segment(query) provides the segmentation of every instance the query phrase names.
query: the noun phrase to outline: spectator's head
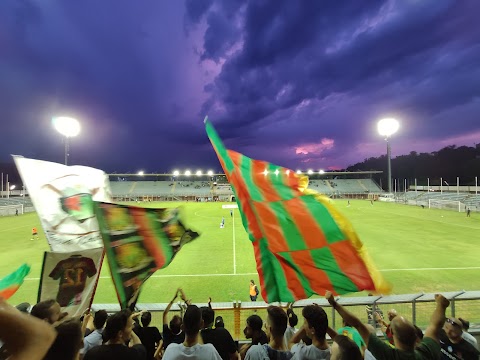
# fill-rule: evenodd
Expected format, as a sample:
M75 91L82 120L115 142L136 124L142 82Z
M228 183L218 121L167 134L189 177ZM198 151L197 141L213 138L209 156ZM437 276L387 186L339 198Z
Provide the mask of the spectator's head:
M177 334L178 334L181 332L182 322L182 318L178 315L174 315L169 324L170 329L172 333Z
M95 328L98 329L102 329L104 326L107 320L108 316L107 312L104 310L99 310L95 313L93 323Z
M395 347L404 350L410 351L414 349L416 344L417 336L415 328L408 320L401 316L396 316L391 323L391 328L394 340Z
M331 355L330 360L362 360L363 357L359 348L353 340L346 336L342 335L337 335L334 339L331 349Z
M390 322L397 316L397 311L394 309L390 309L387 313L388 318Z
M217 328L222 327L222 328L226 327L224 325L224 321L222 316L217 316L215 319L215 327Z
M147 312L143 312L141 316L141 323L143 327L148 327L150 325L152 317L150 312L146 311Z
M305 320L304 325L305 331L308 337L312 339L315 338L320 341L326 340L325 338L328 326L328 318L323 308L318 305L309 305L303 308L302 314Z
M458 318L459 321L461 322L463 330L467 332L468 332L470 326L470 322L469 321L462 318ZM18 306L17 307L18 309Z
M267 309L267 316L265 325L266 329L266 332L270 339L275 338L279 338L283 337L287 327L287 321L288 323L287 315L283 308L276 306L269 306Z
M29 303L25 302L23 303L22 303L16 306L17 309L21 312L25 313L29 313L29 310L31 305Z
M454 343L455 343L459 342L462 338L463 329L462 324L458 319L454 318L447 318L444 325L444 329L449 339Z
M292 309L288 308L290 309L287 309L288 322L291 327L295 327L298 323L298 316L294 313Z
M57 333L57 337L44 358L44 360L77 360L78 358L80 349L83 348L83 335L81 329L81 325L79 321L75 319L68 319L55 326L55 329Z
M249 316L246 321L246 326L244 330L244 334L247 339L249 339L253 338L254 334L259 334L262 330L263 322L260 316L254 314L254 315Z
M205 327L209 327L213 325L214 319L214 311L209 307L201 307L200 310L201 308L202 317L204 324Z
M111 316L107 319L105 328L103 334L103 338L104 342L119 343L125 343L130 339L133 328L134 322L132 317L131 310L125 309Z
M193 336L197 335L200 330L203 326L202 311L195 305L189 305L186 310L184 316L183 321L183 325L186 336Z
M52 299L49 300L46 300L38 303L33 307L31 311L31 315L48 322L48 323L53 324L58 321L64 318L68 313L62 313L60 306L58 302Z
M250 280L250 285L253 285L251 286L255 285L255 284L254 280Z

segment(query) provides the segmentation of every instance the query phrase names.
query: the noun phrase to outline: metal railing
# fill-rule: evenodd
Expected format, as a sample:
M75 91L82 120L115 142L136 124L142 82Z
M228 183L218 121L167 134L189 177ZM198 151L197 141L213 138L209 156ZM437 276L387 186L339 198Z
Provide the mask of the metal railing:
M429 323L430 317L435 307L434 293L418 294L408 294L383 296L341 297L337 301L367 323L368 321L366 310L367 305L382 310L385 316L389 309L395 308L399 314L405 317L424 330ZM256 314L265 319L267 306L271 305L264 302L237 302L211 303L215 312L215 316L222 316L226 329L229 330L235 340L245 341L243 332L248 316ZM458 291L442 293L451 303L446 316L461 317L469 320L471 324L471 329L474 334L480 330L480 291ZM297 301L293 304L293 308L299 317L299 327L302 323L301 312L303 307L314 303L324 307L329 317L329 323L331 327L336 329L342 326L340 317L324 298L320 298ZM144 303L136 305L138 310L149 310L152 314L152 325L161 329L163 313L168 304L164 303ZM94 311L104 309L108 312L115 312L120 310L119 304L93 304L92 308ZM174 314L182 314L183 308L178 302L172 306L168 316L169 321ZM207 306L207 303L194 303L198 306ZM287 307L287 303L282 304L273 304Z

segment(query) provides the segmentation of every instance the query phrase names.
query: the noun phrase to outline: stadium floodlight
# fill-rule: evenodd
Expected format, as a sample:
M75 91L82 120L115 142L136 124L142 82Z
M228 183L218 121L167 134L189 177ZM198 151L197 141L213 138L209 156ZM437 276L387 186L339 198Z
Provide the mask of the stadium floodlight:
M310 169L306 172L310 175L313 174L313 170Z
M265 176L268 174L268 170L266 168L263 173Z
M77 119L69 117L61 116L59 117L54 117L52 120L52 125L59 133L65 137L64 142L65 140L65 165L68 165L69 149L69 138L77 136L80 132L80 124Z
M201 176L202 175L202 171L201 170L197 170L196 172L196 176Z
M286 170L286 175L289 175L290 174L290 170Z
M176 169L173 173L173 176L179 176L180 172L177 170Z
M380 120L377 125L378 133L382 136L384 136L387 143L387 151L388 181L388 193L392 193L391 165L391 150L390 146L389 137L398 131L399 127L399 123L396 119L390 118L386 118Z
M139 171L137 174L137 175L142 176L144 175L144 171L142 170L143 171Z
M276 174L274 175L278 175L279 174L279 170L277 168L274 173Z
M297 170L296 173L297 174L302 174L301 170Z
M15 185L11 185L10 188L10 190L14 190L16 186Z
M324 174L325 172L322 168L320 171L319 169L319 174Z
M186 170L184 174L186 175L184 176L190 176L191 175L191 171L190 170Z
M211 170L210 169L207 173L208 176L213 176L213 171Z

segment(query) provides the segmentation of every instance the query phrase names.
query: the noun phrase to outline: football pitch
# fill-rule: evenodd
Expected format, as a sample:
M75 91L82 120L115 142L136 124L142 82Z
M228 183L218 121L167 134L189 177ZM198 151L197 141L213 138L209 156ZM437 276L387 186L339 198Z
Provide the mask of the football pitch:
M480 214L474 212L469 219L464 213L377 202L372 206L369 201L353 200L348 208L346 200L335 200L335 205L350 220L377 266L393 287L393 294L448 291L480 289L480 247ZM169 266L165 269L158 271L145 283L138 303L169 303L177 287L182 287L189 298L198 303L206 302L210 295L215 303L236 300L248 301L249 280L253 279L258 284L253 248L242 225L238 210L234 210L231 218L229 209L222 209L222 203L149 203L150 207L166 207L179 206L183 208L185 224L202 234L199 238L184 246ZM0 218L0 278L6 275L26 261L33 268L24 284L12 298L11 303L36 302L43 252L49 249L42 231L39 241L30 241L31 227L42 228L35 212L25 215ZM108 264L105 260L94 303L116 303L117 299L109 274ZM225 228L220 228L221 218L225 217Z

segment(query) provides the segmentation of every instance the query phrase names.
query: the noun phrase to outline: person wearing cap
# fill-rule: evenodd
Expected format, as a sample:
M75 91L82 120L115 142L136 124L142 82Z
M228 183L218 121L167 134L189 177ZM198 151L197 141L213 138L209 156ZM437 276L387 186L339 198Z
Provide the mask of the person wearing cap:
M165 360L189 359L208 360L220 360L222 359L216 349L212 344L200 344L199 341L200 329L204 327L204 322L202 318L202 311L195 305L189 305L184 315L183 322L183 326L185 334L185 341L179 344L171 343L166 349L162 359Z
M461 321L455 318L446 318L443 329L440 333L439 337L442 355L442 359L452 359L475 360L479 359L480 352L471 344L462 337L463 329Z
M216 327L213 329L214 317L214 309L207 307L201 307L202 317L204 324L204 328L200 332L204 344L208 343L213 345L223 360L232 360L238 358L238 353L236 345L231 335L228 330L223 327L223 320L219 315L216 319ZM220 322L222 326L217 326Z
M247 339L251 339L251 344L245 344L241 347L239 352L242 360L244 359L247 351L253 345L261 344L262 345L268 343L268 339L266 333L262 330L263 322L259 315L254 314L248 317L246 321L246 326L244 330L244 334Z
M470 326L470 322L469 321L462 318L458 318L458 319L462 324L463 332L461 337L470 343L478 350L478 343L475 337L468 332Z

